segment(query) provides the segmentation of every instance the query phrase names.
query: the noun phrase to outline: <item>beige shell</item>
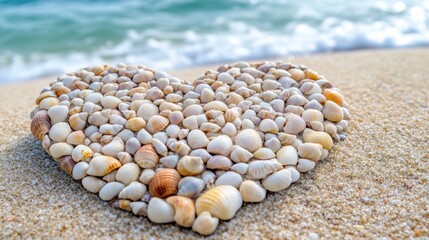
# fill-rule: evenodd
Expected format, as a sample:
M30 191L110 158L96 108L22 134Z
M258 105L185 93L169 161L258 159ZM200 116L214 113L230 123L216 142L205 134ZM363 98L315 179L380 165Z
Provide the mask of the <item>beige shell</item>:
M166 199L167 203L171 204L175 210L174 217L175 222L180 226L185 227L191 227L195 219L195 209L194 202L189 198L182 196L171 196Z
M85 140L85 136L86 137L82 130L78 130L78 131L71 132L67 137L66 142L70 144L75 145L83 144Z
M241 183L239 190L241 195L244 202L260 202L264 200L266 196L266 191L261 185L256 182L252 180L246 180Z
M49 132L51 125L50 119L47 113L45 112L39 112L33 118L31 124L31 131L36 138L41 141L42 141L43 137Z
M225 185L229 185L235 187L235 188L239 188L243 180L242 176L239 174L233 171L230 171L226 172L216 179L215 184L217 186Z
M159 115L154 115L156 116L152 116L148 121L146 126L146 130L150 133L153 134L157 132L161 131L167 127L169 123L169 121L168 119L164 117Z
M242 199L239 191L234 187L226 185L218 186L211 189L206 192L196 200L196 211L198 215L206 211L210 213L213 216L223 220L228 220L232 218L235 214L242 206Z
M312 143L304 143L298 147L298 154L301 158L305 158L316 162L319 161L320 158L322 153L321 151L323 148L320 144Z
M145 185L139 182L131 182L123 189L121 191L118 196L121 199L129 199L133 201L137 201L143 198L143 195L146 193L147 189Z
M234 145L230 156L233 161L237 163L249 161L253 156L254 155L247 150L237 145Z
M177 165L177 171L183 176L194 176L199 174L203 172L204 168L204 163L200 157L183 156L179 161Z
M284 169L282 169L270 175L266 178L262 180L262 184L266 190L273 192L277 192L289 187L292 182L292 178L291 174L288 170Z
M294 135L298 135L300 133L306 128L306 124L304 120L300 117L296 115L288 118L287 117L287 121L283 129L285 133Z
M91 176L87 176L82 179L82 184L84 188L90 192L94 193L98 193L101 189L106 183L106 182L98 178Z
M82 113L76 113L69 117L69 123L72 129L76 131L77 130L83 130L85 127L87 123L88 113L84 112L80 112Z
M321 145L322 145L323 148L328 150L332 148L333 144L333 141L331 137L328 133L324 132L317 132L310 129L306 129L303 134L303 137L305 142L313 143L317 143Z
M125 127L131 130L132 131L136 131L136 132L140 130L146 126L146 123L144 119L140 117L133 117L135 118L130 118L126 123Z
M126 186L130 184L132 182L137 181L140 175L140 170L139 166L135 163L128 163L126 164L121 166L118 170L116 174L116 181L123 183Z
M149 185L155 175L155 171L152 169L144 169L141 174L139 178L139 181L146 185Z
M288 170L290 172L292 180L292 182L295 182L299 180L300 176L300 172L294 167L288 167L284 169Z
M68 124L64 122L60 122L51 126L51 128L49 132L49 138L55 142L65 142L67 138L72 131L69 124Z
M232 141L230 137L226 135L221 135L211 140L207 147L207 150L209 153L222 155L225 156L229 156L232 150L233 145Z
M258 179L262 179L266 177L270 174L279 170L283 168L281 164L279 162L272 160L256 160L249 163L249 167L248 168L246 177L250 179L254 179L254 180Z
M337 104L335 102L327 100L325 104L322 112L325 118L330 121L335 122L341 121L344 117L343 111L341 107Z
M48 110L52 107L58 105L60 103L59 99L52 97L48 97L46 98L45 98L40 102L39 107L42 110Z
M226 104L220 101L212 101L203 105L205 106L203 107L204 111L215 110L221 111L224 112L228 110L228 108Z
M148 145L143 145L135 154L134 159L139 166L144 169L145 168L153 168L157 165L159 161L159 157L153 145L151 144L146 144Z
M255 130L251 129L246 129L242 131L236 136L235 143L235 144L249 151L249 152L253 152L257 150L262 147L262 140L260 136Z
M97 156L99 157L94 157L90 162L89 164L89 168L87 172L88 175L97 176L104 176L109 173L118 168L121 166L121 163L116 159L112 157L106 156Z
M55 143L50 146L49 151L53 158L55 159L59 159L59 158L64 156L71 155L73 150L73 146L67 143L62 142L60 143Z
M265 133L278 133L279 130L277 124L271 119L263 119L259 125L259 130Z
M232 161L227 157L220 155L215 155L209 159L206 165L206 168L210 169L223 170L228 170L230 169L232 165Z
M173 142L173 143L169 145L169 147L173 152L178 153L181 157L189 154L191 150L191 148L185 143L181 141L177 141L179 142Z
M137 112L136 115L136 116L141 117L147 122L151 117L157 115L159 112L159 110L157 106L152 103L148 102L141 104L137 110L133 110Z
M194 222L192 228L192 230L202 235L209 235L213 233L216 229L218 225L219 221L219 219L211 216L209 212L205 211L198 215L198 216Z
M67 106L61 105L51 107L48 111L48 114L50 118L52 124L54 124L60 122L64 122L67 120L69 108Z
M324 121L324 117L322 113L319 111L315 109L308 109L304 111L302 115L303 120L308 124L309 123L315 121L319 122L323 122Z
M337 91L330 89L326 89L323 91L323 95L327 98L326 99L335 103L339 105L339 106L343 106L344 104L344 96L340 93Z
M166 156L168 152L167 146L162 142L159 140L155 138L153 138L152 141L152 145L154 146L156 153L162 156Z
M253 153L255 159L263 160L272 159L276 157L276 154L271 149L267 148L261 148L259 149Z
M152 197L150 201L149 202L147 209L147 215L150 221L154 222L155 223L169 223L174 221L174 207L162 199L157 197Z
M121 191L125 186L124 184L117 182L110 182L108 183L102 187L99 193L99 197L103 200L105 201L109 201L116 197Z
M93 153L92 149L84 145L77 145L73 150L71 154L72 157L75 162L80 162L78 161L86 160L90 159L93 155Z
M296 165L298 160L298 154L296 149L292 146L284 146L277 151L276 155L278 162L284 166L287 165Z
M192 116L194 116L199 115L204 113L203 107L201 105L197 104L193 104L188 106L183 110L183 116L186 118Z
M149 185L149 192L152 196L157 197L165 198L166 197L176 194L177 192L178 183L181 177L177 171L173 169L162 169L155 173L155 174L152 180Z
M100 103L101 103L103 107L110 109L114 109L122 102L119 98L112 96L105 96L101 98Z
M105 155L113 157L116 157L119 152L123 152L125 150L125 146L124 143L121 138L117 137L115 137L110 143L102 147L102 153Z
M187 138L188 145L193 149L204 148L208 145L210 141L209 140L203 131L196 129L194 129L188 133Z

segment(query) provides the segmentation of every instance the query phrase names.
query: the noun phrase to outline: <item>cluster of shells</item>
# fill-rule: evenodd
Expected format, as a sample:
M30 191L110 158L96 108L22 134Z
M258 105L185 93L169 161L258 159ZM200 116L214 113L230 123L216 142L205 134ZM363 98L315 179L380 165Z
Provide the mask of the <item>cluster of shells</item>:
M84 188L117 207L141 216L147 216L153 223L167 223L174 222L183 227L190 227L199 234L207 235L213 233L220 220L230 220L244 203L263 202L268 191L273 192L284 190L299 179L300 174L312 170L318 161L326 159L334 142L345 138L343 131L347 129L349 115L343 95L327 79L306 67L280 62L262 62L252 63L241 62L231 65L222 65L216 70L207 71L203 76L190 83L151 68L139 65L95 66L61 76L42 91L36 102L37 106L31 114L31 131L40 140L44 149L57 161L62 169L76 180L80 180Z

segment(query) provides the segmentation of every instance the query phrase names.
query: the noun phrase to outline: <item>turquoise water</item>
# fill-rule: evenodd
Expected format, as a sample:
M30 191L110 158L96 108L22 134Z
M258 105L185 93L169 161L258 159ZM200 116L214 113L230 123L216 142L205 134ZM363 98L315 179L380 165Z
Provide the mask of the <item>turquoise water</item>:
M0 1L0 82L26 79L69 71L89 65L120 62L129 63L139 63L166 70L211 63L228 62L243 59L258 59L279 56L350 50L366 48L389 48L423 46L429 45L429 1L410 0L406 1L373 1L369 0L349 1L330 0L324 1L309 0L305 1L213 0L123 1L88 1L42 0Z

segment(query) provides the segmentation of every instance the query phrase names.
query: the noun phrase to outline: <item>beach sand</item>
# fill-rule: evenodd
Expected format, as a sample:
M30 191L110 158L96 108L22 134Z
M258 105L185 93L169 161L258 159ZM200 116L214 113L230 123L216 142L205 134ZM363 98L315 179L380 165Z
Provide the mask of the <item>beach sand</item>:
M343 91L352 113L347 139L336 144L332 150L329 159L318 164L316 168L286 190L269 196L260 204L245 204L231 221L221 222L216 232L209 238L223 239L230 238L252 239L257 238L306 238L317 235L328 239L385 238L399 239L411 237L429 237L429 49L363 51L293 58L293 63L301 63L324 75ZM31 134L29 114L35 105L34 101L43 86L47 86L53 78L0 86L0 239L21 238L64 238L91 239L102 237L147 239L152 238L197 238L201 236L188 229L181 228L173 224L161 225L153 224L146 219L112 207L84 189L80 184L64 173ZM193 80L211 66L172 72L173 75Z

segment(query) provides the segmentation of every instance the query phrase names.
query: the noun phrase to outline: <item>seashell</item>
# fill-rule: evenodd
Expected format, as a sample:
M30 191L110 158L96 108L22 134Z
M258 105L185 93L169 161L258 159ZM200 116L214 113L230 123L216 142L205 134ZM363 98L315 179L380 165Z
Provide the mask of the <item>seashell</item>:
M303 120L308 124L309 123L315 121L319 122L323 122L324 120L323 114L319 111L315 109L308 109L304 111L302 115Z
M227 157L220 155L215 155L209 159L206 165L207 168L209 169L228 170L231 168L232 164L231 160Z
M70 116L69 119L69 123L71 128L76 131L79 130L83 130L85 127L87 122L86 122L88 117L88 113L84 112L80 112L82 113L77 113Z
M82 130L78 130L80 131L75 131L71 133L67 136L66 142L70 144L75 145L83 144L83 143L85 139L85 135Z
M203 180L205 184L208 189L212 188L214 185L214 183L216 178L216 174L211 171L204 171L201 175L201 177Z
M275 99L270 102L270 104L271 104L274 111L279 112L284 112L285 104L285 102L283 100L279 99Z
M129 199L133 201L137 201L143 198L143 195L146 193L147 189L145 185L139 182L134 182L136 181L129 183L129 185L125 184L127 186L121 190L118 197L121 199Z
M48 88L47 91L41 93L36 99L35 103L38 105L40 104L40 102L46 98L53 97L51 98L56 98L57 96L54 92L50 91L50 88Z
M173 143L169 145L169 147L173 152L178 153L181 157L189 154L191 150L191 148L185 143L181 141L177 141L179 142L173 142Z
M162 156L166 156L168 152L168 150L165 144L159 140L155 138L153 138L152 141L153 147L154 145L155 150L157 153L158 154Z
M165 198L166 197L176 194L177 192L178 183L181 177L177 171L173 169L163 169L157 172L156 172L152 180L149 185L149 192L152 196L157 197Z
M253 156L254 155L245 149L237 145L234 145L230 156L231 160L237 163L249 161Z
M101 98L100 101L101 104L104 108L113 109L117 108L118 104L122 102L119 98L112 96L105 96Z
M191 156L200 157L203 161L204 162L206 163L212 156L212 155L208 153L206 149L195 149L197 150L193 150L189 155Z
M152 116L148 121L146 126L146 130L150 133L153 134L157 132L161 131L167 127L169 123L169 121L168 119L164 117L159 115L154 115L156 116Z
M150 221L154 222L155 223L169 223L174 221L174 208L168 203L162 199L157 197L152 197L150 201L149 202L147 209L147 215Z
M49 131L51 127L51 124L49 115L45 112L38 112L32 120L31 125L31 131L36 138L41 141L42 141L44 137Z
M180 127L178 125L173 124L169 125L166 129L166 132L169 137L172 138L178 138L179 133L180 131Z
M152 143L152 135L148 133L145 129L141 129L137 134L136 138L143 144L148 144Z
M54 124L61 122L65 122L67 119L69 110L67 106L61 105L51 107L48 111L48 113L51 123Z
M301 95L296 94L291 96L290 96L287 100L286 104L289 105L299 106L303 106L308 103L308 99Z
M261 148L259 149L253 153L255 159L265 160L268 159L272 159L276 157L276 155L271 149L267 148Z
M103 177L102 179L107 182L112 182L116 180L116 175L118 170L117 169L113 171L104 176Z
M155 174L155 171L152 169L144 169L141 174L139 178L139 181L146 185L149 185L153 178Z
M201 91L200 98L201 103L207 103L215 100L215 94L212 89L207 88L205 88Z
M153 145L151 144L146 144L141 147L135 154L134 159L139 166L144 169L145 168L153 168L158 164L159 160L159 158Z
M221 129L222 128L218 125L213 123L205 122L207 123L202 123L200 129L202 131L208 133L208 132L215 133L219 132Z
M297 135L303 131L306 127L306 123L301 117L294 115L288 118L284 128L283 129L285 133L293 135Z
M209 235L213 233L216 229L218 225L220 219L212 217L209 212L205 211L201 213L200 213L194 222L192 226L192 230L202 235Z
M65 142L68 136L72 131L70 127L67 123L63 122L60 122L53 125L52 126L49 132L49 138L55 142Z
M126 152L121 152L117 154L117 158L121 163L122 165L125 164L132 162L134 162L134 161L130 154Z
M228 110L228 108L226 104L220 101L214 101L204 104L204 108L203 106L204 111L215 110L224 112Z
M324 132L317 132L310 129L306 129L303 134L303 136L304 142L313 143L317 143L321 145L322 145L323 148L329 150L331 149L333 145L333 141L331 137L328 133Z
M135 118L130 118L127 122L125 126L126 128L132 130L130 131L135 131L135 132L140 130L146 126L146 123L144 119L140 117L133 117Z
M109 182L102 187L99 193L99 197L103 200L105 201L109 201L116 197L122 190L125 186L124 184L117 182Z
M306 77L305 72L299 69L295 68L292 68L287 71L291 74L291 78L292 78L297 81L301 81L302 80Z
M186 118L185 118L182 123L183 123L183 127L184 127L190 130L196 129L198 128L198 124L197 117L195 116L190 116Z
M72 156L63 156L65 157L61 157L61 159L59 161L60 167L63 171L69 175L71 175L73 169L76 164L71 157Z
M217 186L224 185L228 185L232 186L238 189L243 181L243 180L240 174L237 173L233 171L228 171L223 174L215 181L215 185Z
M222 155L227 156L229 156L232 150L233 145L232 141L230 137L226 135L222 135L220 136L219 136L210 141L210 142L207 146L207 151L210 153Z
M106 183L106 182L98 178L90 176L89 176L82 178L82 184L85 189L92 193L98 193L101 189Z
M278 82L274 80L272 80L266 79L268 80L263 81L262 86L262 90L264 91L268 91L277 89L281 87L281 84Z
M152 80L154 80L154 74L152 72L143 70L145 71L142 71L133 76L132 80L136 83L149 82Z
M168 102L174 103L178 103L182 101L183 97L178 94L174 93L173 93L166 95L165 101L166 100Z
M312 100L308 102L304 107L304 109L314 109L320 111L324 110L323 109L323 105L319 103L319 102L315 100Z
M159 107L159 110L162 111L168 110L173 111L182 111L182 107L179 105L174 103L168 102L162 102Z
M322 122L314 121L313 121L308 124L310 128L316 131L324 131L324 127Z
M343 111L341 107L337 104L335 102L327 100L325 104L322 112L324 117L328 120L333 122L337 122L342 120L344 117Z
M321 154L322 147L320 144L310 143L304 143L298 147L298 155L302 158L308 159L316 162L319 161L320 158L322 153Z
M125 148L125 146L121 138L117 137L115 137L110 143L102 147L102 153L105 155L113 157L116 157L119 152L123 152Z
M256 182L252 180L246 180L241 183L239 190L242 198L244 202L260 202L264 200L266 196L266 190L262 187Z
M59 99L52 97L47 97L40 101L39 108L42 110L48 110L52 107L58 105L59 105L60 102Z
M199 174L203 172L204 168L204 163L200 157L183 156L178 162L177 167L177 171L183 176L194 176Z
M114 137L111 135L102 135L100 139L99 138L99 143L102 145L106 145L112 142L112 141Z
M42 144L43 149L49 153L49 147L50 147L52 142L49 137L50 136L46 135L43 137Z
M80 180L87 176L87 171L89 167L88 163L84 162L78 162L74 167L72 172L72 176L74 180Z
M331 101L337 104L341 107L343 106L344 102L344 98L342 94L337 91L333 90L328 88L323 91L323 94L326 98L326 100Z
M311 170L315 167L316 164L317 163L308 159L299 159L296 168L299 172L307 172Z
M233 123L229 122L227 122L223 127L221 130L222 133L229 136L229 137L233 137L236 136L237 132L237 129Z
M125 151L129 153L134 155L141 146L141 145L140 141L136 138L134 137L130 137L126 142L125 147Z
M73 146L67 143L61 142L59 143L55 143L51 145L49 149L49 153L51 154L54 159L59 159L59 158L64 156L71 155L73 150Z
M283 168L281 164L279 162L271 160L257 160L249 163L249 167L248 168L246 177L250 179L261 179L265 178L270 174L279 170Z
M89 168L87 172L88 175L97 176L104 176L109 173L118 168L121 166L121 163L116 159L112 157L106 156L97 156L99 157L94 157L90 162L89 164Z
M283 133L278 133L278 138L282 145L292 145L295 141L297 139L296 135L289 134Z
M132 201L126 200L120 199L122 200L118 200L113 203L113 207L121 209L126 211L131 212L131 210L132 210L130 205Z
M122 165L118 170L116 174L116 181L123 183L126 186L130 184L132 182L137 181L140 175L140 169L138 165L134 163L129 163Z
M165 157L164 157L160 159L160 161L165 167L170 168L176 168L177 164L179 160L179 156L177 155L170 155Z
M318 159L321 160L325 160L328 156L329 155L329 151L326 149L322 149L321 152L322 153L320 158Z
M171 204L173 206L174 210L174 219L176 223L180 226L185 227L191 227L195 219L195 209L194 202L189 198L182 196L171 196L166 199L167 203Z
M233 166L229 169L236 172L242 175L245 175L247 172L248 168L248 164L246 163L237 163L233 165L231 165Z
M201 105L195 104L194 104L187 106L183 111L183 116L186 118L190 116L194 116L199 115L204 113L203 107Z
M178 184L178 195L185 196L191 198L195 198L204 190L205 186L205 184L203 180L199 178L193 177L188 176L181 179Z
M133 213L134 214L138 216L147 216L147 207L148 207L146 203L141 201L134 201L136 202L131 202L130 205L131 209Z
M191 130L187 136L187 141L189 146L193 149L204 148L208 145L210 141L209 140L206 136L203 131L197 129Z
M160 89L156 87L153 87L146 91L146 99L147 99L153 102L154 101L159 100L157 99L162 99L164 97L164 93Z
M296 149L292 146L285 146L283 147L277 151L276 156L278 162L284 166L287 165L296 165L298 160L298 154Z
M266 141L265 140L264 146L268 148L274 152L277 152L282 146L280 141L276 138L272 138L270 139Z
M100 154L102 146L101 145L101 144L94 142L96 143L91 143L89 146L93 152L98 153L96 154Z
M107 109L100 112L96 112L91 115L88 119L88 123L89 123L96 126L100 126L107 123L109 120L110 115L111 117L111 110L109 109Z
M136 115L138 117L142 117L147 123L151 117L156 115L159 114L159 110L157 106L152 103L142 103L138 108Z
M76 162L89 160L93 155L93 150L87 146L83 145L77 145L73 150L71 154L73 160Z
M263 119L260 123L258 129L263 132L266 133L278 133L278 127L274 120L270 119Z
M292 177L290 171L285 169L282 169L270 175L266 178L262 180L262 183L263 187L269 191L274 192L278 192L289 187L292 182Z
M210 213L213 216L218 218L222 220L228 220L232 218L235 214L242 206L242 199L240 194L238 190L231 186L225 185L217 186L211 189L206 192L196 200L196 209L197 215L199 215L206 211Z
M251 152L253 152L257 150L262 147L262 142L261 138L257 132L255 130L251 129L246 129L242 131L236 136L235 143L235 144Z
M288 167L284 169L288 170L290 172L292 180L292 183L298 181L299 177L300 179L300 174L298 170L294 167Z
M179 125L184 119L183 113L178 111L173 111L169 116L169 120L171 124L174 124Z

